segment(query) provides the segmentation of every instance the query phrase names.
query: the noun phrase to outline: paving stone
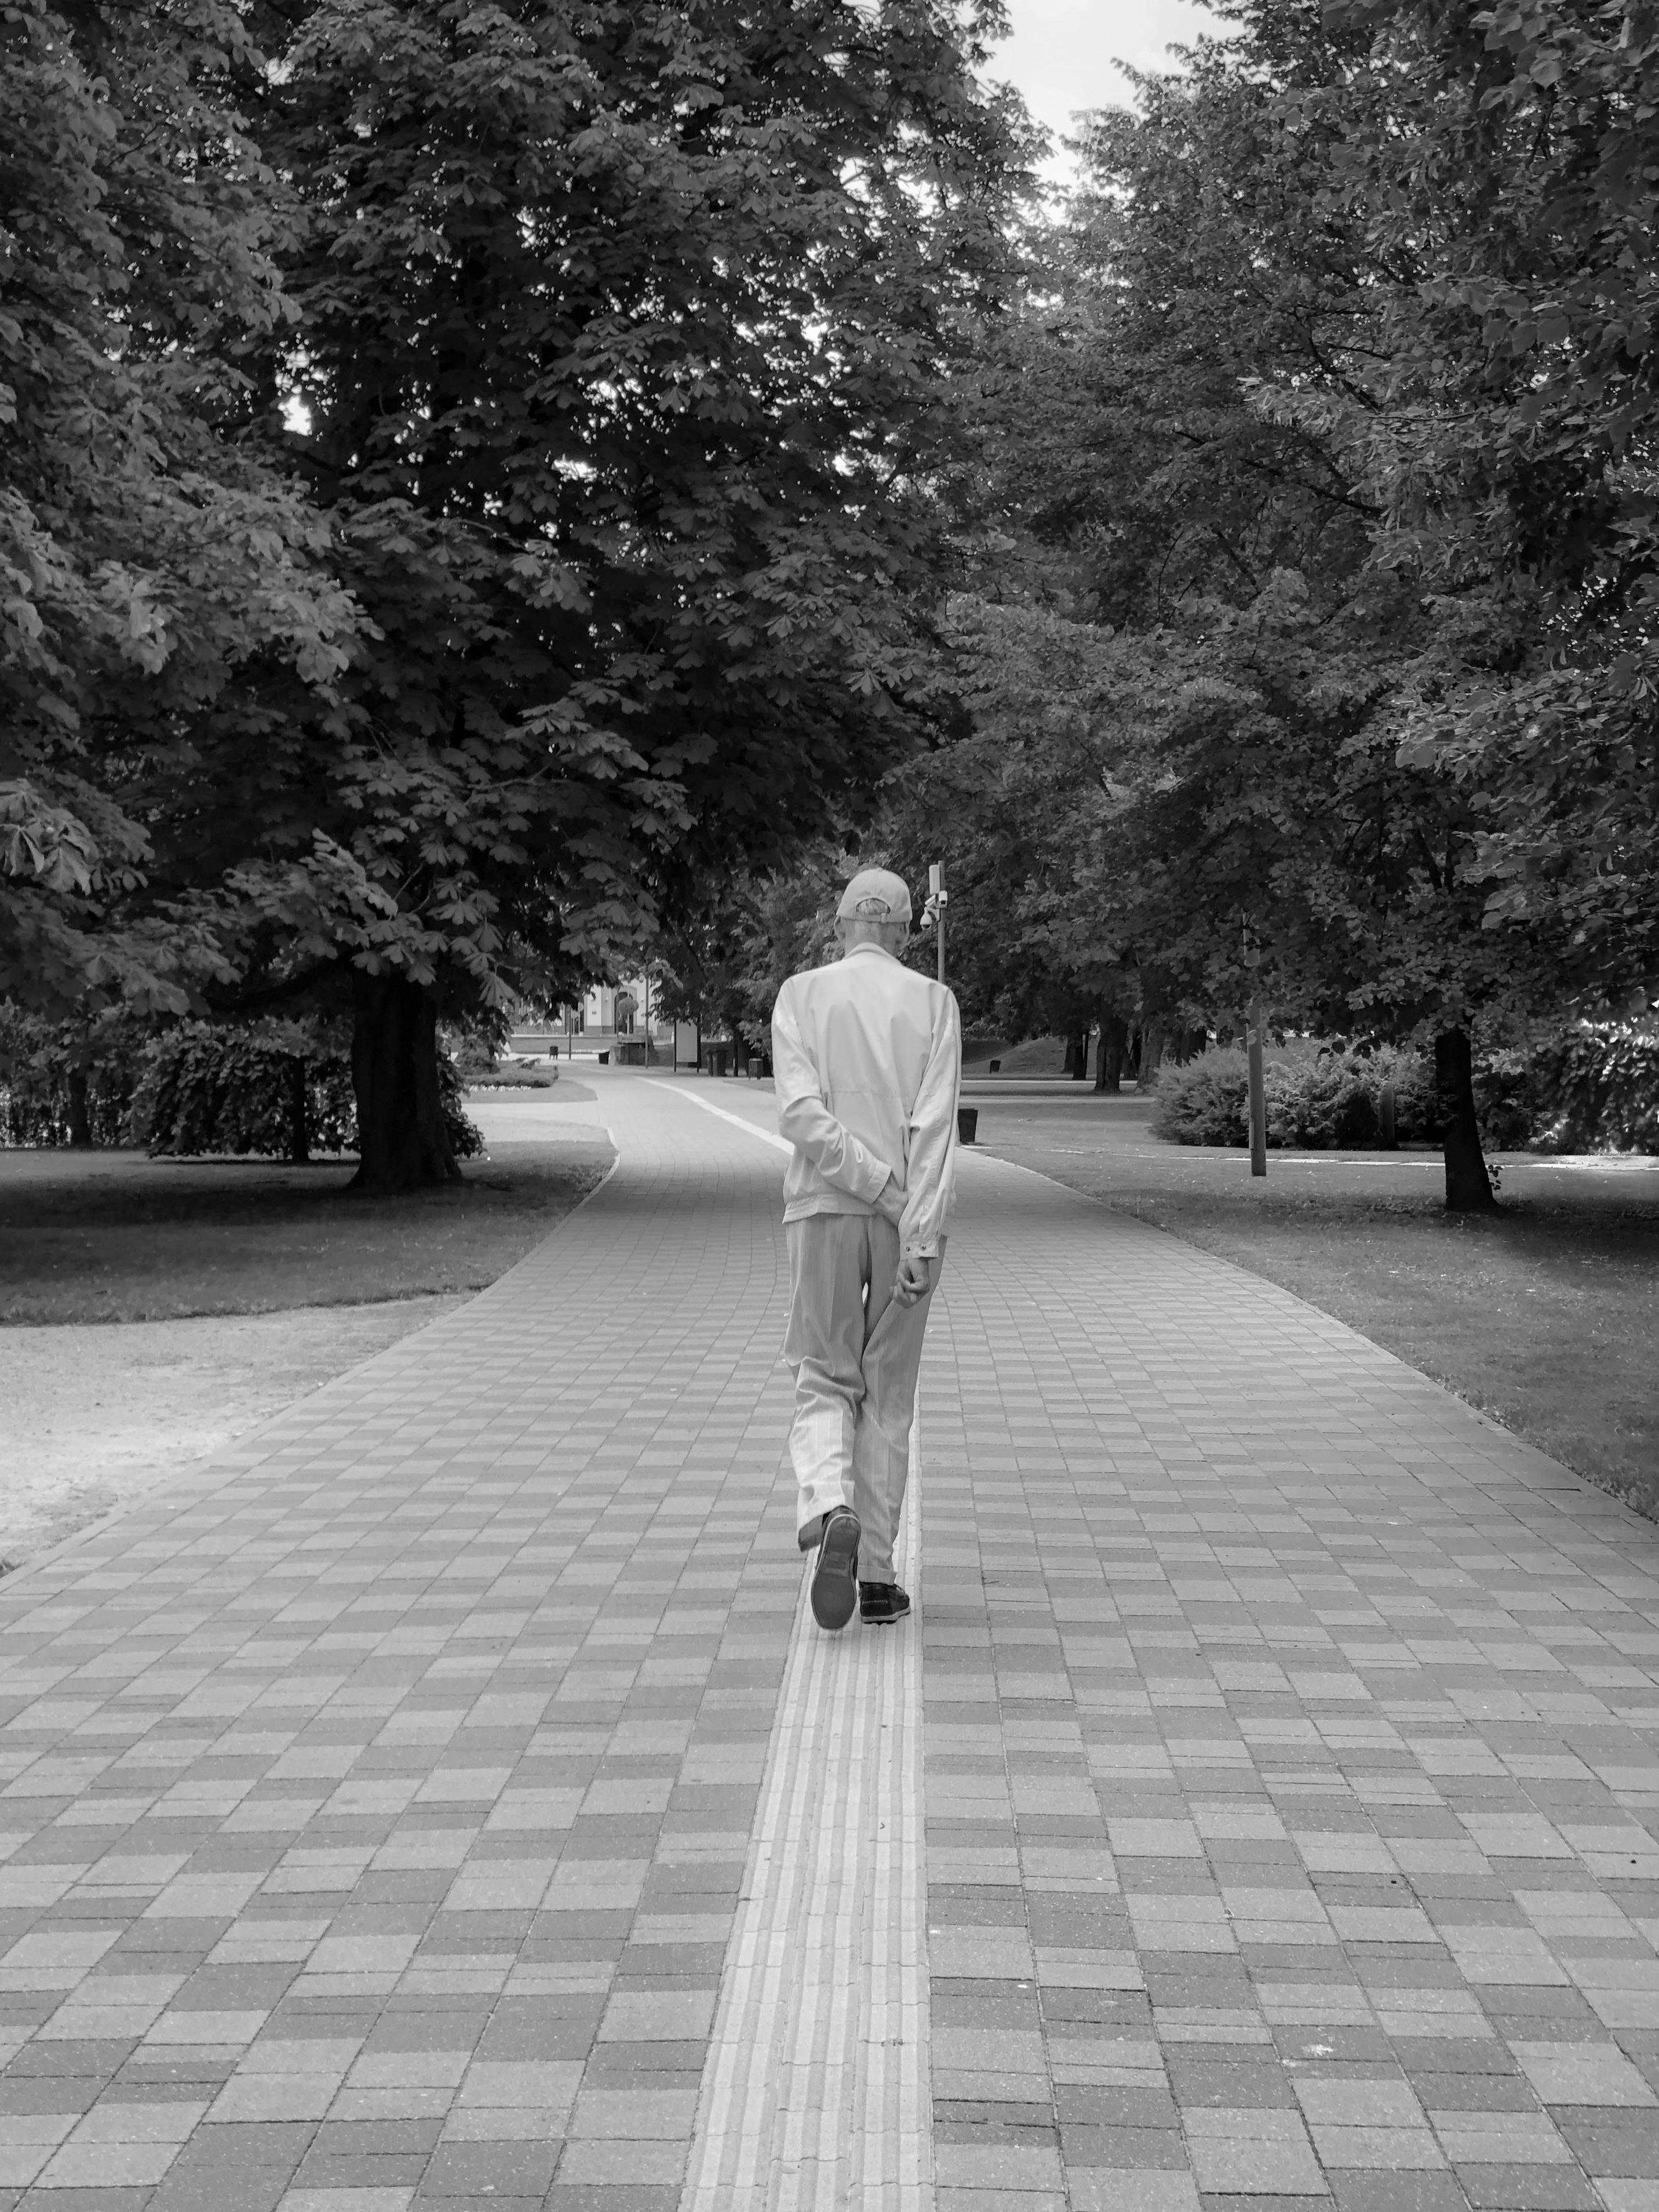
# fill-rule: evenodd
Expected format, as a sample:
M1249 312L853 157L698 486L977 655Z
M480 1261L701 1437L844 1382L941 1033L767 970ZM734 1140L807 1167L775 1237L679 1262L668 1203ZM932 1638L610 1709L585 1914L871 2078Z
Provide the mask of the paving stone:
M915 1655L915 1686L879 1695L921 1721L891 1771L925 1778L926 1824L882 1876L917 1912L860 1960L902 1956L931 2060L932 2118L891 2081L867 2107L825 2075L790 2124L860 2111L856 2151L883 2179L932 2141L932 2212L1659 2212L1659 1534L1339 1325L1267 1285L981 1153L972 1153L923 1371L920 1613L884 1650ZM386 2212L476 2201L526 2212L677 2212L707 2097L782 1747L780 1689L802 1638L778 1354L785 1281L768 1093L757 1085L659 1086L606 1071L593 1115L617 1129L623 1165L537 1252L469 1306L314 1395L183 1484L0 1585L0 2212ZM817 2154L803 2136L770 2166L756 2212Z
M1659 1535L1366 1342L1270 1287L982 1155L963 1157L960 1215L923 1368L929 1911L948 1972L985 1920L1014 1972L1030 1940L1038 2037L1073 2203L1133 2203L1133 2116L1178 2112L1191 2179L1147 2154L1136 2188L1203 2191L1206 2210L1334 2195L1347 2212L1459 2212L1465 2203L1564 2212L1597 2201L1584 2160L1601 2164L1608 2212L1659 2212L1644 2189L1658 2067L1644 2073L1659 1922L1619 1910L1613 1868L1649 1865L1659 1773L1624 1714L1658 1715ZM1090 1874L1121 1895L1053 1905L1034 1857L1069 1804L1067 1773L1087 1774L1098 1809ZM1151 2041L1087 2040L1062 2003L1083 1981L1151 1995ZM1601 1728L1629 1744L1630 1786L1600 1780L1563 1740ZM957 2055L935 1981L934 2087ZM1073 1735L1039 1759L1030 1733L1042 1715L1068 1717ZM1043 1958L1060 1936L1094 1956L1068 1980ZM1000 1887L958 1889L975 1849ZM1037 2101L1026 2057L1022 2110Z
M0 2190L61 2160L50 2199L129 2177L166 2212L275 2204L368 2208L488 2187L490 2203L545 2198L584 2072L678 2070L690 2091L645 2096L648 2141L684 2149L793 1613L793 1505L775 1484L788 1400L776 1358L783 1267L775 1152L659 1093L618 1083L618 1121L636 1097L629 1170L479 1300L311 1396L175 1490L12 1578L1 1596L1 1808L27 1803L43 1850L0 1861L0 1973L46 1975L20 2048L0 2040L0 2113L33 2106L69 2124L39 2145L0 2137ZM612 1970L647 1897L696 1893L702 1959L659 1959L658 1979L605 1999ZM119 2084L163 2076L205 2083L191 2126L136 2122ZM514 1990L556 1929L611 1945L537 1993ZM720 1860L678 1863L700 1834L725 1838ZM88 1824L84 1790L105 1790L113 1819ZM440 2140L452 2109L465 2132Z

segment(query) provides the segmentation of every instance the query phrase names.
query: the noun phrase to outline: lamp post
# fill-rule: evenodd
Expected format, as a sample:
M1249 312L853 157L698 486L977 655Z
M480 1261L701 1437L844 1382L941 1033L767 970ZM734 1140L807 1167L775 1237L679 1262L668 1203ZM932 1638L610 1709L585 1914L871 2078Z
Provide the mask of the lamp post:
M1267 1126L1263 1056L1262 1011L1259 986L1260 952L1250 935L1248 921L1245 926L1245 963L1251 974L1252 991L1248 1016L1247 1043L1249 1118L1251 1177L1267 1176Z

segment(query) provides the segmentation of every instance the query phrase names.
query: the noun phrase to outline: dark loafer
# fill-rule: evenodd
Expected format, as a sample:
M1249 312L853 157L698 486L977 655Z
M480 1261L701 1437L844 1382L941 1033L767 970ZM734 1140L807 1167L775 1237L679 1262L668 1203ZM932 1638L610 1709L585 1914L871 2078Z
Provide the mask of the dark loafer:
M861 1623L867 1625L888 1625L906 1618L911 1610L908 1594L899 1585L860 1582L859 1585L859 1607Z
M842 1507L825 1515L811 1589L811 1604L815 1620L823 1629L837 1632L851 1620L857 1596L856 1571L860 1528L857 1516Z

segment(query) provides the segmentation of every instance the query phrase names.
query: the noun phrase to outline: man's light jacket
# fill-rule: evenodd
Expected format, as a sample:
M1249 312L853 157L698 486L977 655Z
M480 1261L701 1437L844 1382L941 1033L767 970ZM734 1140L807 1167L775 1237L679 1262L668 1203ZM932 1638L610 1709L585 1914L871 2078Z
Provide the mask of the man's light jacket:
M873 1214L890 1170L903 1194L900 1249L905 1256L936 1257L952 1203L961 1042L959 1011L951 991L905 966L880 947L866 942L827 966L791 976L779 994L773 1016L773 1056L780 1131L794 1148L785 1181L785 1222L826 1212Z

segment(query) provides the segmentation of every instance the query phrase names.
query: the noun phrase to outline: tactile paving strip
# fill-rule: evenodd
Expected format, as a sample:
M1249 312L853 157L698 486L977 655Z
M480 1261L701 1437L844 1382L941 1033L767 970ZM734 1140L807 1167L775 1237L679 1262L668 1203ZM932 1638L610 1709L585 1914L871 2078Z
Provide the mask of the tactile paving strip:
M918 1421L897 1564L916 1612L899 1628L823 1634L809 1613L810 1563L802 1578L791 1650L769 1753L762 1801L705 2070L682 2212L927 2212L933 2203L921 1781L921 1676Z

